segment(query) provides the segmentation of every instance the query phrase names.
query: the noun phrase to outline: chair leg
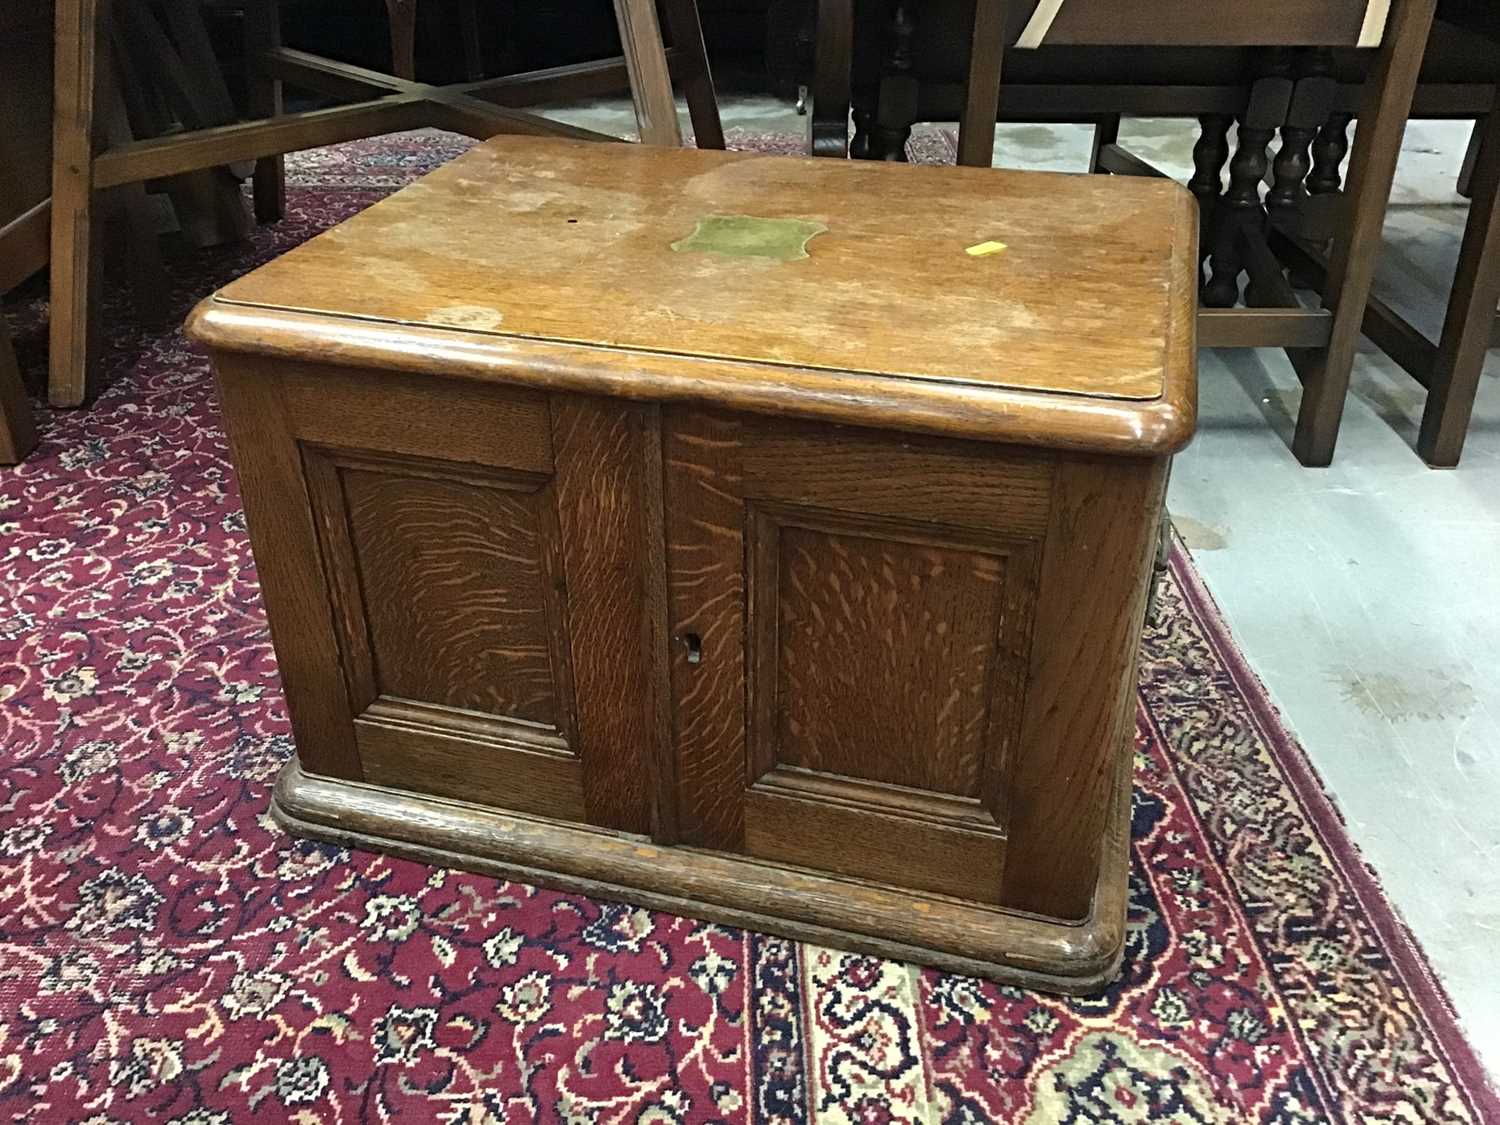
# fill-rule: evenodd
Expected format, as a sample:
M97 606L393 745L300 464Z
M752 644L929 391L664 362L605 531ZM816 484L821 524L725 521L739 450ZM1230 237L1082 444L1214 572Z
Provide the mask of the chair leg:
M661 0L668 30L675 48L689 59L682 85L694 131L696 146L703 149L724 149L725 142L719 110L696 0Z
M1379 254L1384 219L1400 149L1437 0L1396 0L1392 7L1385 38L1367 81L1348 175L1346 195L1335 240L1322 304L1334 314L1329 347L1313 354L1304 369L1304 391L1292 448L1302 465L1321 468L1332 462L1363 319Z
M1090 173L1099 174L1101 170L1099 162L1101 152L1110 145L1118 143L1121 121L1121 116L1113 113L1095 122L1089 168Z
M1468 199L1473 199L1473 184L1477 161L1486 129L1486 121L1482 118L1475 121L1456 185L1456 193Z
M1452 467L1458 464L1495 322L1496 307L1500 300L1500 112L1493 112L1483 122L1482 137L1471 181L1473 202L1459 258L1457 272L1432 373L1417 446L1421 458L1432 467Z
M667 60L654 0L613 0L630 83L641 143L679 148L682 142Z
M850 130L851 86L854 29L853 0L817 0L816 45L812 103L808 118L809 155L842 158L849 156L851 147Z
M100 336L99 315L101 257L94 227L93 157L96 145L96 106L100 57L109 0L73 0L55 5L54 104L50 264L49 399L57 407L81 406L96 374Z
M960 123L957 163L964 166L990 167L993 162L995 128L1001 85L1007 0L976 0L974 24L972 28L965 105Z
M36 445L36 434L32 408L21 381L19 369L7 328L0 322L0 464L16 464L25 458Z
M250 0L245 9L244 38L249 107L252 116L258 119L282 115L283 110L282 83L266 74L257 62L262 52L280 46L280 32L278 0ZM255 217L260 222L276 221L284 217L286 209L284 158L278 155L257 159L252 180Z

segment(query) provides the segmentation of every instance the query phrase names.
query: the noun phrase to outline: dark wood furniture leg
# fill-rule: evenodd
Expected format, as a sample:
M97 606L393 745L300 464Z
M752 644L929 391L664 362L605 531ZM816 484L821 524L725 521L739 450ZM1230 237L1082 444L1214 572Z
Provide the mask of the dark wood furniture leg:
M687 67L678 77L687 103L697 148L724 149L725 142L712 75L705 44L696 0L662 0L662 8L674 49L687 59Z
M1307 181L1308 190L1313 196L1338 192L1342 185L1342 167L1350 147L1348 131L1353 121L1352 113L1333 113L1321 127L1311 147L1312 168Z
M54 406L69 407L83 403L98 363L101 259L94 223L94 155L97 145L96 108L102 45L106 40L109 0L59 0L55 9L54 113L52 170L50 315L49 342L52 372L48 394Z
M1300 235L1309 193L1305 183L1312 166L1311 148L1332 109L1338 86L1330 74L1331 58L1327 51L1315 51L1303 55L1286 120L1281 129L1281 143L1272 163L1273 181L1265 199L1271 222L1294 237Z
M1224 191L1223 172L1230 155L1228 133L1234 119L1226 114L1199 117L1200 135L1193 148L1194 173L1188 184L1189 189L1198 201L1200 221L1200 257L1206 257L1211 249L1210 233L1214 230L1219 204Z
M812 103L808 117L809 155L845 158L850 155L851 74L853 55L853 0L819 0L817 13L815 70Z
M987 167L993 164L993 151L1003 63L1006 0L976 0L965 105L960 123L957 160L960 165Z
M390 26L392 73L411 82L415 80L416 0L385 0Z
M245 9L244 30L247 87L250 114L259 119L281 116L283 110L282 82L262 69L257 61L265 52L281 46L278 0L250 0ZM280 154L257 159L253 176L253 199L256 219L261 222L275 221L284 217L286 209L284 159Z
M1418 454L1432 467L1455 467L1459 461L1486 355L1491 344L1497 304L1500 300L1500 112L1492 112L1482 122L1481 139L1470 185L1473 200L1442 334L1430 376L1428 396L1417 443Z
M1485 131L1485 121L1479 118L1474 125L1461 168L1456 187L1457 194L1469 199L1473 198L1473 179Z
M25 458L35 446L37 438L32 408L22 383L18 366L8 331L0 321L0 464L16 464Z
M477 0L460 0L459 12L466 79L472 82L479 81L483 76L483 52L479 26Z
M1261 184L1270 164L1266 150L1278 127L1286 121L1293 85L1284 68L1285 59L1276 61L1272 72L1255 81L1245 113L1240 116L1236 149L1229 165L1230 179L1228 190L1219 202L1211 237L1210 276L1203 290L1203 304L1213 308L1231 308L1240 303L1240 275L1246 265L1242 253L1243 231L1249 227L1262 228L1266 217L1261 198Z
M899 0L894 6L887 33L888 43L884 72L880 78L873 125L870 135L868 155L871 159L899 162L907 161L906 145L916 120L919 83L913 73L912 43L916 28L917 5L910 0Z
M1437 0L1395 0L1384 40L1368 78L1344 201L1323 296L1323 307L1333 312L1334 319L1329 347L1312 354L1302 370L1304 390L1292 448L1300 463L1310 467L1328 466L1333 456L1365 310L1380 249L1383 223L1403 136Z
M1105 172L1100 163L1101 153L1110 146L1118 143L1121 124L1121 114L1110 114L1095 121L1089 167L1090 173L1098 174Z

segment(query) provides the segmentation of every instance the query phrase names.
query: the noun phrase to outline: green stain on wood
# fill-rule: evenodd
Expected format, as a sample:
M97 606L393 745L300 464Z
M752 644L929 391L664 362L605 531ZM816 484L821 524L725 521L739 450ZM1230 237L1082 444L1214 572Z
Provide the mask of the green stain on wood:
M671 244L673 251L714 253L728 256L764 258L781 261L791 261L809 258L806 247L811 239L829 229L826 225L816 221L786 218L764 218L740 215L713 215L699 219L695 229L690 235Z

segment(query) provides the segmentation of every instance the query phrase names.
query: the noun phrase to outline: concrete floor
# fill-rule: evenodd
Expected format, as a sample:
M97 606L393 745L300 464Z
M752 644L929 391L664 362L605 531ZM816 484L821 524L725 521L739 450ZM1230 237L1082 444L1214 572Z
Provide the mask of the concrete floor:
M1425 393L1368 343L1359 357L1334 467L1302 470L1287 448L1301 390L1282 352L1203 352L1200 433L1175 466L1169 502L1175 522L1245 652L1331 790L1357 843L1425 948L1492 1074L1500 1075L1500 751L1500 572L1500 356L1492 354L1461 469L1428 471L1411 450ZM1466 211L1453 186L1468 134L1462 123L1416 123L1407 131L1379 288L1434 334L1441 320ZM996 139L998 165L1080 171L1085 167L1091 136L1081 127L1006 126ZM1128 121L1122 138L1130 147L1183 179L1190 173L1193 130L1182 122ZM726 125L758 133L801 134L806 120L772 99L740 98L722 107ZM558 109L558 115L599 130L627 133L634 127L627 103Z

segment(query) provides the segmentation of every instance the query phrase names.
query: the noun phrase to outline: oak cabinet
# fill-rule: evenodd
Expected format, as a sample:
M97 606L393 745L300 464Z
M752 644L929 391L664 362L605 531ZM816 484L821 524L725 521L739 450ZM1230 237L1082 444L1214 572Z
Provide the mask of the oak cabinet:
M212 349L299 754L280 779L272 809L291 830L1053 988L1088 991L1113 974L1122 941L1136 654L1169 457L1193 424L1191 207L1173 188L1068 178L875 167L514 139L485 146L203 302L191 328ZM995 236L1011 259L999 270L936 237L950 225ZM876 306L929 313L881 332L868 317ZM1129 321L1098 312L1113 284ZM851 319L866 329L859 341L830 334ZM891 229L844 229L873 213ZM969 288L954 294L937 283L952 272Z

